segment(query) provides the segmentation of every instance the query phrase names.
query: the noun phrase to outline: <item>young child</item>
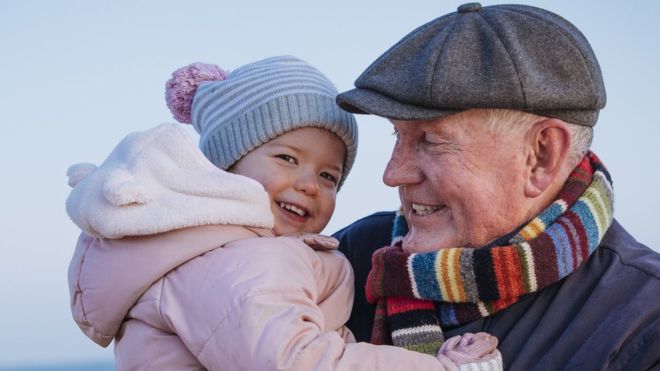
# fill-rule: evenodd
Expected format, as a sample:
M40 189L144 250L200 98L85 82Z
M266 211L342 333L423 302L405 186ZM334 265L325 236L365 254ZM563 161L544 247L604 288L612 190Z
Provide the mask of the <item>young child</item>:
M74 187L67 201L67 213L82 230L69 270L72 313L82 332L103 347L115 340L116 369L192 370L351 369L457 369L457 365L499 365L496 339L485 334L476 343L471 336L453 349L445 349L436 357L394 347L357 343L345 326L353 301L353 277L349 263L336 250L337 240L319 235L333 214L336 193L348 174L356 156L357 130L354 118L334 105L335 87L317 70L295 57L275 57L243 66L229 74L211 65L195 64L176 71L167 85L167 104L180 122L192 123L200 135L200 152L180 124L164 124L147 131L126 136L98 168L89 164L74 165L69 171L69 184Z

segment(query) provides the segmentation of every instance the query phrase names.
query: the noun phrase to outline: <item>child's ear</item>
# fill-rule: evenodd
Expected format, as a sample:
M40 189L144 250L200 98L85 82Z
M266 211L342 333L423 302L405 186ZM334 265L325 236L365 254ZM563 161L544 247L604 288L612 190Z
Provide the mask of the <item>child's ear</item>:
M571 136L566 123L558 119L544 119L535 123L529 132L527 138L531 147L527 157L528 173L524 189L526 196L532 198L541 195L554 181L560 173L568 157L571 143Z

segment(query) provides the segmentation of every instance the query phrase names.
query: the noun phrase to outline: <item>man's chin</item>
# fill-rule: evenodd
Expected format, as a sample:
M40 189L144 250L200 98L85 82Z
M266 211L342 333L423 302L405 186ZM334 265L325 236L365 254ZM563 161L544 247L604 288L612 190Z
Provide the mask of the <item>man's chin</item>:
M426 252L435 251L444 247L451 247L449 246L443 246L437 242L445 240L440 236L424 235L420 233L417 233L412 229L404 238L402 242L402 248L404 252L411 253L422 253Z

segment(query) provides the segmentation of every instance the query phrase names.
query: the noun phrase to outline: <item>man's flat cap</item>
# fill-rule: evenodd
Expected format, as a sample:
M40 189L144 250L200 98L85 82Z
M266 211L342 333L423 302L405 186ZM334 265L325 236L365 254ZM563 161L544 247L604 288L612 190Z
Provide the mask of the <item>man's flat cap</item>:
M560 119L570 123L591 126L595 125L599 111L605 106L606 96L601 71L594 53L584 35L573 25L561 17L546 10L524 5L499 5L483 7L478 3L460 5L456 12L438 18L414 30L376 60L355 82L356 88L338 95L337 102L343 109L355 113L367 113L398 120L425 120L444 116L467 109L480 108L512 109Z

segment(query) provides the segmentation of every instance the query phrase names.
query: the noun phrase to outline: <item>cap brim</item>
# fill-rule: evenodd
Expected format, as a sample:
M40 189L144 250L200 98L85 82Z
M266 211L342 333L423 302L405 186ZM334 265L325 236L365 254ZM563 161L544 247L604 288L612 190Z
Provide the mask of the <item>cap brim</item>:
M366 89L357 88L339 94L336 99L338 105L346 111L357 114L371 114L391 119L411 121L432 119L458 113L464 111L459 109L439 109L403 103L380 93Z

